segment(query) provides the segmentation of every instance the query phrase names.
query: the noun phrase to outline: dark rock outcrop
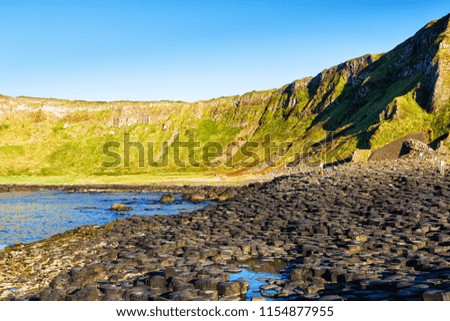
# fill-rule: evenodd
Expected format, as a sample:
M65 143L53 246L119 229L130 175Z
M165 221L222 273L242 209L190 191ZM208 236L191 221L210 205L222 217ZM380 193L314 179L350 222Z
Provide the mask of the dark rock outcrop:
M342 165L332 170L326 168L324 176L312 172L276 178L271 182L250 187L232 199L205 207L199 211L170 216L134 217L118 220L101 227L86 226L39 242L7 248L0 252L0 297L4 299L79 300L238 300L248 290L245 281L228 282L230 272L238 270L235 266L256 258L260 262L273 262L276 258L285 261L284 278L270 281L261 290L262 295L276 299L316 300L325 297L348 300L444 300L448 299L450 268L448 260L450 236L449 175L440 176L434 162L405 159L393 162Z

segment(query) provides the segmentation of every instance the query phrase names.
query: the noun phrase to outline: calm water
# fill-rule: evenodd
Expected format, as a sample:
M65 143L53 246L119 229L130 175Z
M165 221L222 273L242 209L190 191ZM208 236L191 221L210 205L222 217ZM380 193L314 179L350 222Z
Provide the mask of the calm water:
M242 268L242 271L238 273L230 273L230 281L242 279L249 282L249 288L245 300L250 301L252 297L261 296L261 292L260 290L261 286L266 285L271 280L280 280L286 277L280 273L287 266L284 262L280 260L276 260L271 263L262 263L258 260L251 260L245 263L245 268ZM266 298L267 301L271 301L275 299L272 298ZM267 292L268 293L272 292L269 289Z
M125 217L129 215L142 215L151 216L157 214L176 214L182 212L189 212L201 208L209 203L195 204L181 200L181 194L174 194L175 202L163 205L158 202L163 193L97 193L93 194L85 193L67 193L59 191L39 191L34 192L0 193L0 249L13 244L30 242L44 239L56 234L84 225L102 225L115 220L120 217ZM126 204L134 209L125 216L117 212L108 210L113 203L119 203Z

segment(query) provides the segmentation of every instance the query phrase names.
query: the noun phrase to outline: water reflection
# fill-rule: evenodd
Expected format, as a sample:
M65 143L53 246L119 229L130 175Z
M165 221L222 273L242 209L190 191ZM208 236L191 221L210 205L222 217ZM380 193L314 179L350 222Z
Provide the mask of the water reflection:
M193 204L182 200L181 195L174 195L176 203L162 204L158 201L163 193L67 193L59 191L39 191L37 192L26 192L0 193L0 250L9 245L40 240L65 231L84 225L103 225L124 216L116 212L110 211L109 207L114 203L122 203L134 208L127 215L142 215L151 216L157 214L176 214L182 212L189 212L200 208L209 203Z
M249 282L249 288L245 300L249 301L254 297L261 297L261 287L266 285L272 280L276 280L285 279L281 272L286 267L286 263L281 260L277 260L266 262L264 262L259 259L254 259L244 262L246 263L239 266L242 267L242 271L238 273L230 273L230 281L238 280L240 279L245 280ZM271 290L265 290L266 294L271 294ZM273 298L266 297L266 300L269 301L273 300Z

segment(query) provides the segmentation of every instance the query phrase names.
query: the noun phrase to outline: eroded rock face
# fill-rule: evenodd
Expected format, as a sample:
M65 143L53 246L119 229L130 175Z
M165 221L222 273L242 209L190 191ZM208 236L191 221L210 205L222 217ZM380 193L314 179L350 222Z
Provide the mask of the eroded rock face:
M415 152L427 152L429 149L428 145L424 143L421 141L414 139L407 139L403 144L403 148L408 152L414 151Z
M272 280L262 289L262 295L277 299L316 300L326 298L350 300L380 300L384 299L407 300L447 300L450 287L450 265L448 261L450 236L450 177L439 175L434 161L401 160L396 162L353 164L326 170L323 176L313 172L280 177L262 185L254 185L233 198L223 202L207 206L199 211L170 216L134 217L118 220L101 227L87 226L35 243L7 248L0 252L0 298L5 299L75 300L240 300L248 289L245 282L230 281L230 272L237 271L237 265L254 257L265 263L280 258L288 263L284 279Z
M395 160L405 155L412 154L410 153L414 152L416 156L421 152L428 152L428 148L427 144L429 141L428 134L423 132L421 133L416 133L405 136L391 143L379 148L374 150L369 157L369 161L378 161ZM417 148L417 151L414 149Z

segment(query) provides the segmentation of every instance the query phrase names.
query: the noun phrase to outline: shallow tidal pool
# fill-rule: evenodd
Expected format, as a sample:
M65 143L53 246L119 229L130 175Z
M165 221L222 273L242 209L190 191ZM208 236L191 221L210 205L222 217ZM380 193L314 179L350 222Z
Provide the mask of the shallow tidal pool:
M233 281L241 279L249 282L249 287L245 299L247 301L251 301L253 297L259 297L263 296L261 292L261 287L266 286L271 280L282 280L287 277L280 272L286 267L286 263L280 260L276 260L272 262L263 262L257 258L246 262L240 266L241 271L236 273L230 273L230 281ZM276 300L276 299L266 296L265 295L265 300L269 301ZM275 294L270 290L266 290L265 294Z
M16 192L0 193L0 250L7 246L22 243L26 243L41 240L62 232L85 225L103 225L115 220L120 217L124 218L128 216L137 215L152 216L156 214L177 214L183 212L190 212L203 207L211 202L195 204L182 200L182 194L173 194L175 203L161 204L160 199L164 193L150 192L139 192L127 193L123 192L105 193L68 193L61 191L37 191L35 192ZM108 210L115 203L122 203L133 209L124 213Z

